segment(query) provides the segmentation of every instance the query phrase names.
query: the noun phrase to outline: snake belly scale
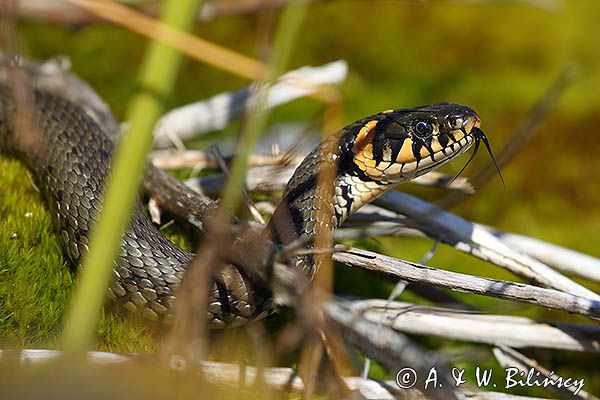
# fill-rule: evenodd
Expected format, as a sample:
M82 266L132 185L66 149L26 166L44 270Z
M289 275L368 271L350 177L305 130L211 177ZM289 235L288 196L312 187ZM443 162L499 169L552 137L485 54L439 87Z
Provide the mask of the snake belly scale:
M359 208L396 185L426 173L466 151L478 139L480 119L470 107L447 103L437 103L432 105L407 109L389 110L352 123L328 138L303 160L288 183L281 200L265 232L275 243L288 244L301 237L309 241L314 237L316 224L323 223L333 230ZM32 132L20 132L15 127L16 104L8 87L0 86L0 153L23 160L36 179L56 223L64 249L74 264L87 252L90 232L99 217L102 201L102 190L108 174L114 144L82 108L57 95L39 90L34 90L28 110L33 123ZM109 289L109 296L129 310L154 320L168 321L173 318L177 290L187 266L194 258L194 254L181 249L164 237L145 214L142 204L138 201L134 208L129 226L124 235L120 252L115 261L115 277ZM213 278L206 315L213 329L239 325L264 317L272 311L273 303L269 291L234 265L228 265L217 272ZM333 198L325 199L331 210L332 221L318 221L316 203L323 195L317 184L318 167L323 161L336 171L333 192ZM316 272L309 259L305 257L297 262L310 279Z

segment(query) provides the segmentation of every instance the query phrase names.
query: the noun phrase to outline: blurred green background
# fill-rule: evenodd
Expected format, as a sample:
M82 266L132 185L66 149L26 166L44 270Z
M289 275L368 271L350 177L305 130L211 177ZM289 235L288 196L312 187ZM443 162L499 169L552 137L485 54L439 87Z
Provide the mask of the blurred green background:
M513 161L503 169L506 190L496 177L453 211L470 220L529 235L600 257L600 199L598 145L600 129L600 23L600 2L593 0L548 2L554 7L542 8L515 1L448 2L336 1L310 5L302 35L292 54L291 68L344 59L350 64L349 78L343 87L343 123L386 109L448 100L469 105L480 113L483 128L497 151L511 137L533 105L567 63L577 63L580 77L570 86L551 113ZM0 344L22 347L53 347L56 343L74 275L63 255L42 202L20 164L0 159ZM24 54L39 60L62 54L71 58L73 70L89 82L109 104L120 119L135 88L135 78L146 41L131 32L102 23L79 26L66 26L36 21L21 21L18 26L19 44ZM278 12L223 18L199 24L193 33L248 55L265 58ZM109 308L101 319L98 348L123 351L156 351L156 328ZM241 87L247 81L187 59L169 108ZM561 374L587 378L586 390L600 393L600 375L597 357L562 352L532 351L527 353ZM471 274L515 280L512 275L443 246L428 264ZM385 296L391 285L363 272L336 268L336 292L356 295ZM573 321L590 322L560 313L462 294L459 298L490 311ZM361 244L407 260L417 260L431 247L431 242L402 239L367 240ZM424 343L457 354L456 365L495 365L486 349L437 340L421 339ZM313 119L323 105L313 100L303 99L276 110L273 121L299 121ZM480 154L465 174L472 175L489 160ZM443 193L433 190L417 190L429 200L440 199ZM460 160L444 169L456 173L462 165Z

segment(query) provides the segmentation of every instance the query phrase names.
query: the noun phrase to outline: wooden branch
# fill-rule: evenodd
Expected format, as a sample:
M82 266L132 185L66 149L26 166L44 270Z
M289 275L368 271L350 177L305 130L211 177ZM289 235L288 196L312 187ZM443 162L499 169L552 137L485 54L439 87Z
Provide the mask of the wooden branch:
M417 376L426 377L433 365L440 371L438 378L440 384L438 388L423 391L429 399L457 399L462 397L460 393L453 389L454 385L448 374L450 369L446 360L435 353L426 350L412 341L404 335L376 322L369 321L361 317L343 302L333 300L324 304L323 308L327 315L328 319L338 327L343 338L347 343L355 347L369 357L376 360L390 371L399 371L408 366L416 371Z
M543 263L527 255L512 248L497 237L456 215L442 210L434 205L407 194L396 191L388 191L373 203L377 205L403 215L412 219L418 228L429 236L451 245L457 249L502 267L527 280L541 285L592 299L600 300L599 295L566 277Z
M485 314L453 310L446 308L432 307L400 302L390 302L378 300L361 300L352 302L352 309L368 320L382 323L393 328L410 334L431 335L448 339L497 345L501 344L516 348L532 347L590 352L600 352L600 326L591 325L542 322L523 317Z
M340 251L333 252L333 259L344 264L381 273L395 280L401 279L413 282L425 283L457 291L483 295L556 309L579 314L594 318L600 318L600 301L573 295L552 289L548 289L520 283L488 279L438 269L400 260L369 251L353 248L349 250L339 247Z
M151 155L152 162L157 167L163 169L172 169L193 168L197 169L214 168L219 168L215 155L211 151L197 150L187 150L183 151L173 150L156 150ZM248 165L251 167L274 166L288 165L294 168L299 164L303 157L298 155L288 156L287 154L275 155L253 154L248 158ZM229 163L232 159L232 154L223 158ZM280 179L275 179L281 189Z
M503 231L486 225L472 223L474 231L479 231L483 230L491 233L503 242L520 251L548 265L567 273L573 274L594 281L600 281L600 259L587 254L585 254L532 237ZM404 216L386 213L387 210L368 206L352 216L344 226L335 233L341 238L354 238L368 236L406 236L423 238L427 236L416 228L411 226Z
M202 231L208 219L214 216L218 206L214 201L198 192L185 187L183 183L160 169L152 166L148 166L143 182L143 186L144 190L162 210L166 210L173 214L178 216L200 230Z
M252 94L257 90L253 84L234 92L225 92L208 99L189 104L170 111L161 118L156 125L154 134L156 145L161 147L170 146L174 141L183 141L200 134L225 128L231 121L240 117L253 107L254 101ZM288 72L280 77L269 89L264 105L267 110L296 99L317 93L326 85L338 85L346 79L348 68L346 61L340 60L316 67L304 67Z
M477 226L489 231L496 237L546 264L554 267L567 273L571 273L595 281L600 282L600 259L589 255L578 252L534 238L523 235L502 231L492 227L475 224Z

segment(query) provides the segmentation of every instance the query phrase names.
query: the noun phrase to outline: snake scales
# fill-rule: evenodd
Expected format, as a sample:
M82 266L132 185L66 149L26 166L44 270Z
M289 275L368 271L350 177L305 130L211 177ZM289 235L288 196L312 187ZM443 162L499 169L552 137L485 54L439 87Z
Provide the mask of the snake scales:
M487 140L479 127L479 116L469 107L447 103L438 103L417 108L390 110L360 120L347 126L327 139L304 159L290 180L266 232L276 243L287 244L299 238L312 239L319 224L327 229L335 229L353 212L395 185L426 173L466 151L472 144ZM18 132L15 127L16 104L9 89L0 85L0 152L20 159L26 164L37 180L57 224L62 242L70 259L76 264L88 250L90 231L99 217L103 184L108 173L114 145L99 126L78 106L57 95L38 90L34 90L28 111L40 137L30 141L32 132ZM109 296L129 310L138 312L150 319L167 321L173 317L176 291L187 265L195 258L193 254L179 248L163 236L147 217L139 201L134 208L128 229L124 235L120 252L115 261L115 277L109 289ZM232 264L216 272L213 280L206 312L212 328L240 325L267 315L274 306L269 291ZM321 191L316 183L319 163L324 161L335 172L333 198L323 199L330 208L331 221L319 221L317 205L327 191ZM315 274L314 268L306 257L297 263L310 278Z

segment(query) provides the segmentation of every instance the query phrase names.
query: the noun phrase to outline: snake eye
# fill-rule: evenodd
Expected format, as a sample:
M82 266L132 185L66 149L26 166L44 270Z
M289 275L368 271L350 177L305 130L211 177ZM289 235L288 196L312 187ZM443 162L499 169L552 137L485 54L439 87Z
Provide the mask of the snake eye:
M414 126L414 128L415 132L418 137L423 138L427 137L431 135L433 131L433 127L432 124L426 121L418 121Z

